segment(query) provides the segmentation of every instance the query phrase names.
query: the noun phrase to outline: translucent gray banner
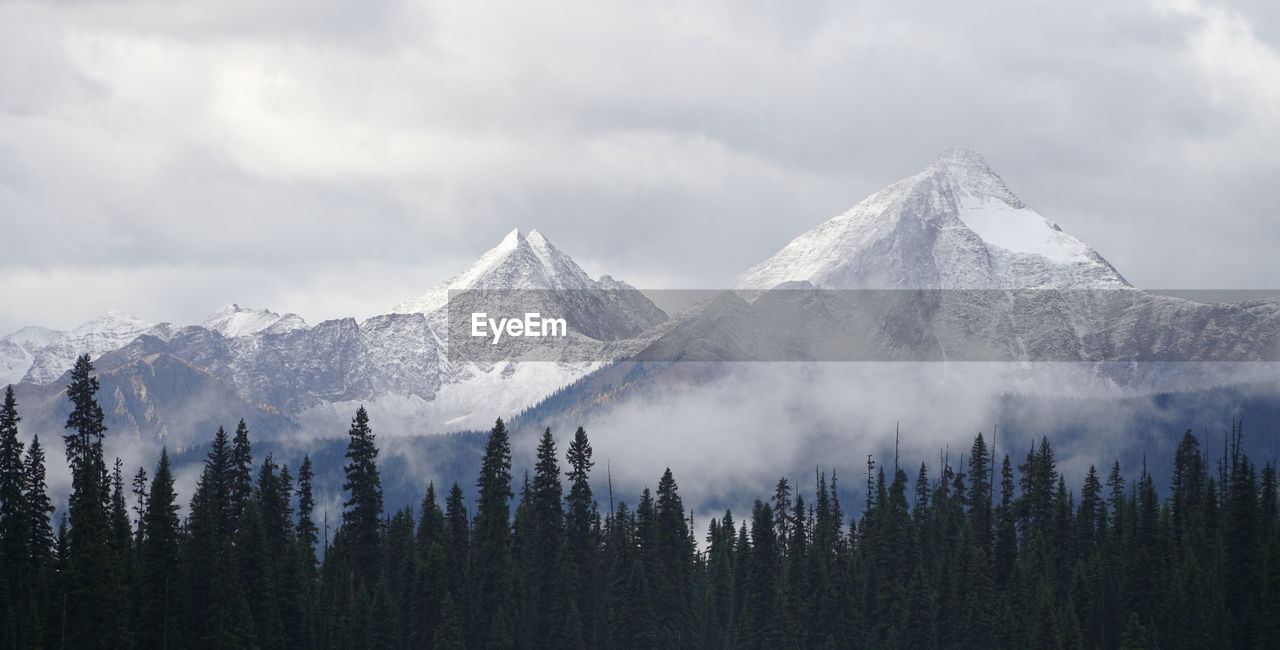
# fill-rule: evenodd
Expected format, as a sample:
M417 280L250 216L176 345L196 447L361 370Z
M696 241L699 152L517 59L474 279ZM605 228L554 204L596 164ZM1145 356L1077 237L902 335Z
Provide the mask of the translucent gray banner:
M600 290L525 291L489 290L451 292L447 309L449 361L492 364L503 361L607 362L622 359L662 362L701 361L740 361L1079 362L1251 362L1280 360L1280 296L1249 291L1034 290L831 290L788 284L770 291Z

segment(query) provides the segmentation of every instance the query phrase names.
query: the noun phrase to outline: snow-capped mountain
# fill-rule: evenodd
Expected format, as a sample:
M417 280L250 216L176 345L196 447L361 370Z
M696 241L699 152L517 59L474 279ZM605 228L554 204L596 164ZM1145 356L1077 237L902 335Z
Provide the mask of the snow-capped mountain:
M28 327L0 339L0 384L23 382L41 384L54 381L73 365L77 356L87 353L96 358L104 353L121 347L144 333L160 336L166 336L172 329L171 324L147 322L115 310L112 310L69 331L58 331L40 327Z
M433 287L423 294L392 307L389 313L435 313L447 306L450 291L473 290L585 290L601 288L573 260L550 244L535 228L526 235L515 228L496 246L486 252L465 271Z
M305 321L297 315L292 313L281 315L266 309L255 309L242 307L234 303L221 306L200 325L229 338L250 335L269 330L273 332L282 333L307 327Z
M607 275L594 281L571 259L534 230L527 235L514 231L465 271L394 310L365 320L336 319L309 326L299 316L231 304L223 306L198 325L153 324L112 313L65 333L30 327L0 340L0 358L8 375L32 385L58 383L79 353L90 352L100 373L121 372L138 379L118 385L117 404L149 403L159 411L180 411L171 401L182 399L181 391L148 389L146 377L176 377L175 372L152 373L156 359L172 359L193 369L181 382L201 385L199 395L215 394L204 378L224 387L255 408L303 422L342 422L332 414L348 412L358 402L380 409L380 416L400 417L402 430L437 431L490 424L495 414L512 414L607 362L638 350L648 338L630 339L667 316L639 292ZM588 350L573 359L551 356L548 364L448 359L447 304L450 292L509 293L539 301L547 312L565 316L574 342ZM137 415L116 424L143 431ZM165 395L164 405L146 399L147 395Z
M962 148L948 148L924 170L872 194L850 210L803 233L776 254L745 271L737 280L735 288L767 290L787 281L807 281L820 288L851 289L937 288L942 289L1014 288L1018 289L1127 288L1130 284L1094 250L1024 204L987 165L979 154Z
M635 336L651 326L666 319L666 315L636 289L607 275L594 280L571 258L556 248L536 229L526 235L517 229L511 231L498 245L485 253L467 270L433 287L422 295L394 306L390 313L399 314L423 313L441 338L447 342L447 313L450 295L458 296L459 292L471 292L467 306L483 312L487 301L490 313L500 311L502 303L521 306L564 317L573 331L599 341L610 341Z
M1254 300L1233 304L1207 304L1136 290L1098 253L1025 205L975 152L949 147L928 167L871 195L852 209L800 235L773 256L745 271L735 284L744 296L726 292L698 313L671 326L637 357L644 360L879 361L1061 361L1111 365L1086 370L1107 390L1116 386L1150 390L1210 380L1184 362L1226 362L1212 371L1212 382L1246 369L1240 362L1280 361L1280 300ZM1132 363L1176 362L1161 369Z
M1269 361L1280 357L1280 301L1265 300L1229 305L1209 305L1138 291L1091 248L1023 204L975 152L949 148L923 171L876 192L849 211L802 234L775 255L741 274L737 288L764 290L749 301L730 291L670 319L639 291L607 275L594 279L538 232L514 230L467 269L383 314L364 320L336 319L309 326L297 315L226 305L198 325L153 324L113 312L66 333L30 327L0 339L0 380L55 386L80 352L90 352L99 370L135 378L116 384L118 410L146 423L148 408L177 414L184 392L146 387L160 377L181 377L195 395L227 395L296 424L327 426L361 402L400 422L392 430L441 431L487 426L495 415L515 413L583 377L573 401L594 405L608 403L593 387L615 394L624 383L661 378L663 370L628 374L620 384L613 375L591 375L615 360L672 361L1065 361L1115 364L1103 372L1083 371L1104 386L1158 386L1163 374L1133 361ZM457 338L450 354L450 330L481 310L496 315L536 311L568 321L568 348L541 347L536 355L523 355L511 340L482 346L490 355L469 355ZM913 291L845 292L825 289L909 289ZM675 370L682 386L702 376ZM463 330L452 331L468 345L478 340ZM467 317L450 319L450 300L464 300L452 306Z

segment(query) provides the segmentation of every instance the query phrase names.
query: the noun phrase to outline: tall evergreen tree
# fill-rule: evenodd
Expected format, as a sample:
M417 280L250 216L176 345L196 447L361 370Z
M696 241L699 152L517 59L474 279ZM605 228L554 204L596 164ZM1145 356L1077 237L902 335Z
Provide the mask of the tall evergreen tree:
M113 601L107 608L126 614L113 621L108 636L116 646L128 646L133 644L133 632L128 615L132 608L132 595L136 580L136 557L131 522L125 492L122 460L116 458L110 477L111 493L109 511L109 548L111 555L111 566L109 580L109 594Z
M533 647L555 648L563 646L567 640L563 637L565 618L569 611L563 606L568 597L567 585L562 584L561 554L564 543L564 529L560 475L553 435L548 427L539 442L530 497L531 542L529 548L533 555L530 594L534 598L531 637Z
M1172 498L1172 515L1175 536L1180 539L1187 532L1189 519L1197 512L1201 504L1204 485L1205 474L1198 441L1191 431L1187 430L1176 448L1174 470L1171 478Z
M140 544L138 645L142 648L174 648L176 641L176 586L180 560L178 507L167 449L163 449L152 481L143 517L142 529L145 533Z
M588 641L596 640L597 604L604 593L593 593L593 588L597 581L595 573L597 541L593 530L594 506L593 496L589 480L593 451L583 428L579 427L568 447L566 457L569 467L567 474L570 484L566 500L565 529L565 558L571 569L573 589L572 597L581 618L585 636Z
M1084 555L1092 551L1097 543L1098 521L1104 507L1101 500L1102 485L1095 466L1091 465L1086 476L1081 493L1080 505L1077 512L1077 536Z
M478 481L479 501L475 519L472 564L474 579L473 621L470 629L468 645L479 647L508 648L516 646L515 609L510 524L510 499L514 496L511 487L511 455L509 437L503 421L498 419L489 435Z
M979 546L985 551L991 551L993 525L991 500L992 496L992 465L990 452L980 432L976 437L970 449L968 474L971 484L969 491L970 515L973 534Z
M3 404L0 408L0 640L11 647L16 647L24 636L28 608L30 604L25 596L30 576L27 527L29 519L25 497L26 474L23 459L24 446L18 438L18 411L12 385L6 388Z
M88 354L80 356L73 367L67 393L73 407L65 426L66 455L72 474L72 492L69 498L69 557L66 580L65 610L75 614L67 617L64 643L70 647L87 648L109 647L123 640L115 638L119 622L128 618L126 612L116 609L117 603L112 586L115 568L110 545L110 484L103 456L102 442L106 429L103 411L95 399L100 383L92 374L93 367Z
M28 596L26 638L21 640L25 646L35 646L42 637L45 645L51 645L54 640L62 638L60 634L52 634L60 628L54 624L57 603L55 587L54 556L55 540L50 518L55 509L47 493L46 480L45 455L38 436L33 436L24 460L24 494L25 512L28 518L25 533L27 541L26 546L28 553Z
M779 622L776 618L777 585L779 574L779 558L776 545L775 528L771 506L756 499L753 509L751 532L751 547L746 559L748 566L746 573L743 631L744 647L757 648L772 648L780 645Z
M692 643L692 621L689 597L694 565L693 549L682 501L670 467L666 469L658 484L654 528L654 535L659 571L649 578L656 600L655 614L658 626L658 642L667 647L683 647Z
M181 645L210 648L241 646L245 644L246 623L251 620L249 604L243 590L234 545L238 516L232 504L236 468L233 464L232 450L225 430L220 426L216 432L190 504L183 555L182 615L184 620L179 634Z
M449 569L447 573L447 588L454 596L455 602L468 603L470 598L467 580L471 557L471 524L461 487L455 482L451 487L446 503L445 515L446 521L445 555ZM459 597L467 600L458 601Z
M366 584L366 579L371 581L376 574L380 527L383 505L382 485L376 462L378 451L374 442L374 435L369 426L368 416L364 407L359 407L349 429L346 456L348 461L344 468L346 480L342 488L350 495L344 504L343 525L347 532L346 539L350 545L351 579L350 589L353 596L362 588L371 588L372 584Z
M233 526L238 526L238 522L252 494L253 474L252 446L249 437L249 430L246 423L242 417L238 423L232 439L231 458L231 477L228 496L228 505Z
M313 474L312 463L309 455L305 455L298 472L297 483L298 518L296 528L296 535L308 567L308 573L314 572L316 545L318 541L318 529L313 517L315 504L313 493Z

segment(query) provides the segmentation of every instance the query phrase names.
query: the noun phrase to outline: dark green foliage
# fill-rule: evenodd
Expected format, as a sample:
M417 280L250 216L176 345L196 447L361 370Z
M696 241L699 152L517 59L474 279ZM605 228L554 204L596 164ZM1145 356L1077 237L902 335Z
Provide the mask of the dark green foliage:
M180 554L180 536L177 502L167 449L162 449L162 454L149 490L141 525L142 535L139 545L139 595L137 637L139 648L174 648L177 634L176 613L178 604L177 589Z
M1015 470L1007 455L998 469L981 435L954 468L943 456L934 477L925 463L911 480L897 464L868 462L866 509L846 526L834 472L817 471L811 493L782 478L756 502L748 521L737 522L730 511L710 520L702 548L670 468L631 510L625 502L600 512L591 491L592 448L580 428L567 446L565 487L551 431L543 431L514 516L510 435L501 419L492 428L481 465L474 520L457 483L440 506L434 484L428 485L417 522L412 507L384 513L376 445L363 408L354 417L348 441L343 522L322 547L311 458L303 458L296 479L268 453L253 473L247 427L216 432L184 522L180 520L169 453L163 450L151 481L141 470L133 481L138 526L132 529L120 465L109 472L101 456L102 432L87 358L68 387L74 406L67 437L74 497L56 535L51 530L43 451L35 439L24 449L16 434L16 404L8 399L0 413L0 559L4 567L0 632L5 647L658 648L1016 647L1109 648L1276 647L1280 642L1280 518L1275 467L1256 467L1244 451L1242 426L1234 424L1214 473L1194 436L1185 434L1172 455L1172 484L1163 500L1146 465L1127 482L1117 462L1105 483L1091 466L1076 494L1058 468L1051 445L1043 437Z
M233 512L232 497L238 469L233 463L231 447L225 430L220 427L215 435L190 504L182 555L182 624L180 635L182 645L198 647L229 647L243 643L242 639L248 634L249 602L243 590L235 542L239 521L238 514Z
M351 583L349 587L352 594L369 587L363 577L375 574L377 559L380 520L383 508L381 478L376 464L377 450L366 410L359 407L352 422L348 435L347 464L344 468L346 477L343 488L349 496L344 504L343 527L346 531L346 539L349 545Z
M67 394L73 406L65 427L66 457L72 473L72 492L69 498L68 562L64 582L64 613L75 613L65 617L64 641L67 646L82 648L123 646L128 641L121 636L127 632L128 612L121 609L120 584L123 576L112 548L112 533L110 516L111 484L103 456L104 414L96 399L99 384L88 355L81 355L73 368Z
M475 519L471 563L474 590L471 626L468 635L468 645L480 647L514 647L517 619L511 541L509 502L513 495L511 488L511 455L509 438L503 421L498 419L490 434L478 480L479 502Z
M0 412L0 643L14 648L27 638L34 638L34 632L27 630L28 610L35 605L23 596L32 577L27 531L29 518L25 496L26 472L23 460L24 446L18 438L18 423L20 419L12 386L7 386Z

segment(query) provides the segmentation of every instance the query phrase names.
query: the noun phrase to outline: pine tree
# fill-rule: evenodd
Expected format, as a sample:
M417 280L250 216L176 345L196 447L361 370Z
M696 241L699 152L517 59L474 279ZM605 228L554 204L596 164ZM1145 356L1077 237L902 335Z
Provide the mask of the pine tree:
M688 645L693 639L689 597L693 568L693 550L682 501L671 470L667 467L658 484L654 527L658 572L650 578L656 601L655 615L659 626L658 641L668 647Z
M296 527L296 534L309 574L313 574L315 569L316 546L318 541L318 529L313 517L315 503L313 493L313 474L312 463L309 455L305 455L298 472L296 489L298 505L298 515Z
M442 545L446 542L445 516L439 505L435 491L434 482L429 482L421 507L421 514L416 535L416 543L418 551L423 558L433 543Z
M974 536L979 546L985 551L991 551L993 527L991 500L992 496L992 467L990 453L981 433L978 433L971 447L969 458L969 475L972 485L969 491L970 517Z
M142 648L173 648L176 641L176 586L180 559L178 508L167 448L163 450L151 484L141 527L145 532L140 545L138 646Z
M753 509L751 532L751 548L747 560L744 606L743 635L744 647L763 648L777 647L781 640L778 632L779 622L775 620L775 601L777 597L778 566L779 558L776 545L775 528L771 506L756 499Z
M295 585L291 600L292 615L286 615L285 625L294 631L289 637L290 647L307 648L317 646L316 625L317 611L319 607L317 598L318 578L316 552L319 531L314 520L313 471L310 456L305 454L296 479L297 511L297 521L294 532L295 548L293 554L296 558L293 562L294 568L290 576L291 584Z
M378 564L379 520L382 515L383 503L382 487L376 459L378 453L365 409L361 406L356 413L349 431L348 445L345 457L348 461L344 468L346 480L342 488L350 495L344 504L343 527L347 529L352 568L350 588L352 595L364 588L372 588L371 581L375 579Z
M246 422L242 418L238 423L232 439L231 460L231 478L228 496L228 504L231 520L236 527L252 494L253 476L252 448L249 437L249 431Z
M1235 647L1253 647L1256 643L1258 620L1261 614L1257 610L1257 596L1261 586L1258 579L1260 568L1259 517L1257 479L1254 467L1241 449L1242 428L1237 423L1233 428L1230 456L1226 459L1230 464L1224 515L1223 547L1225 551L1223 578L1228 586L1226 604L1232 627L1231 644Z
M29 518L24 490L26 479L23 461L23 444L18 438L17 424L20 420L12 385L6 388L3 405L0 409L0 637L6 646L15 647L26 636L24 628L27 622L27 610L30 605L26 596L30 576L27 527Z
M997 512L995 550L995 567L997 584L1002 587L1008 584L1013 574L1017 550L1016 515L1014 507L1014 486L1012 469L1009 457L1005 455L1002 462L1001 473L1001 501Z
M133 535L124 488L124 478L121 459L116 458L110 478L111 490L109 517L109 548L111 556L108 580L110 603L106 608L123 614L120 618L113 620L107 631L108 642L115 647L127 647L133 644L133 634L129 615L132 603L132 591L136 581L136 554L133 544Z
M466 604L470 599L467 579L471 556L471 524L461 488L455 481L452 485L446 501L446 536L444 546L445 556L449 569L447 573L447 588L454 596L455 602ZM458 600L464 597L468 600Z
M511 454L508 433L502 420L498 419L489 436L478 481L479 501L475 522L472 563L474 579L474 596L473 616L468 645L478 647L510 647L514 645L516 612L515 608L510 524L511 474Z
M1188 520L1198 508L1201 500L1204 476L1198 441L1189 429L1184 434L1176 449L1174 470L1171 478L1174 532L1176 537L1180 539L1186 531Z
M242 645L243 624L249 616L249 605L243 590L235 555L234 541L238 516L233 517L232 497L235 468L233 464L231 447L225 429L218 427L190 504L183 554L182 616L183 621L179 636L181 645L204 647L233 647Z
M597 544L593 528L594 508L592 491L589 481L593 451L583 428L578 427L566 453L566 460L570 466L567 475L570 482L569 491L566 497L565 530L565 562L571 567L572 597L587 641L594 641L598 599L604 595L594 588L596 581L595 569Z
M127 619L127 613L116 609L117 602L112 587L114 564L110 546L110 486L101 443L106 430L103 411L95 399L100 383L92 375L93 367L87 354L78 357L66 392L74 408L66 421L66 455L72 474L72 491L69 500L68 564L66 582L66 611L75 614L67 617L65 644L72 647L85 648L108 647L117 640L113 635L118 622Z
M28 596L26 637L32 641L22 645L36 645L41 636L42 627L44 644L49 645L55 640L61 638L56 612L57 602L55 589L54 556L55 540L50 517L55 510L47 493L46 482L45 455L38 436L34 435L24 460L24 500L27 519L25 532L28 555L28 582L26 587Z
M790 515L792 508L791 487L786 477L781 477L775 487L774 494L771 505L775 520L775 534L780 558L785 558L787 551L787 546L791 536L791 524Z
M561 581L561 553L565 542L562 504L562 490L554 440L549 428L544 433L538 445L534 476L530 492L531 543L529 549L533 553L531 567L533 620L530 640L533 646L553 648L563 645L564 620L567 614L564 604L569 595L567 588Z
M1095 550L1098 539L1098 528L1099 516L1105 511L1101 499L1102 485L1095 466L1090 465L1081 493L1080 505L1077 512L1077 537L1081 546L1082 556L1086 556Z

